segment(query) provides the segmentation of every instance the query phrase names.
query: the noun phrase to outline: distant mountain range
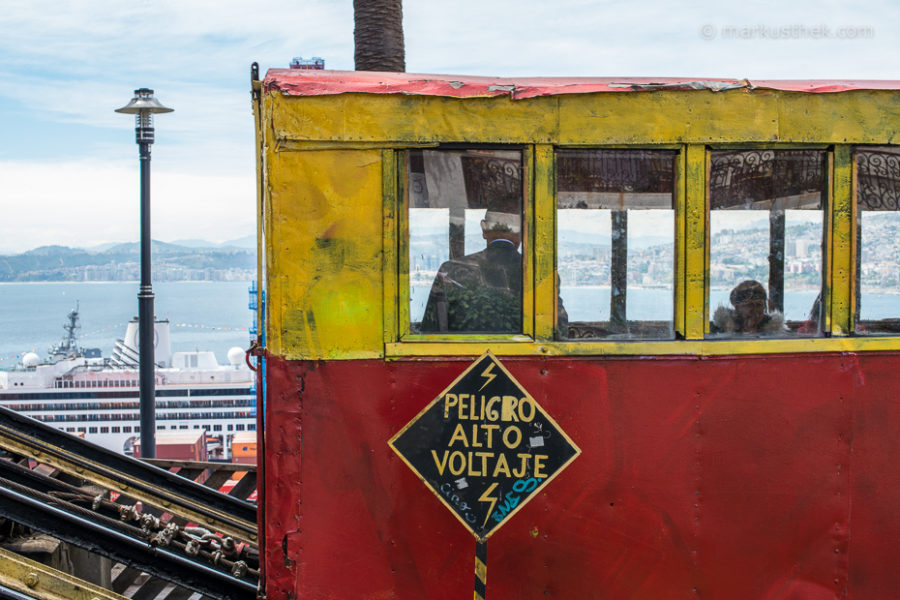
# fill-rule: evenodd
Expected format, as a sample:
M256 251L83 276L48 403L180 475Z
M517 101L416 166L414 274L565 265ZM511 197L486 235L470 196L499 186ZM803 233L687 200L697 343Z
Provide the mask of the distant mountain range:
M63 281L132 281L140 278L140 244L134 243L105 244L86 249L52 245L39 247L18 255L0 256L0 282ZM174 243L152 241L153 280L164 281L195 280L247 280L255 277L256 259L256 240L254 235L218 244L197 240L185 240Z
M180 246L188 248L223 248L232 247L248 249L256 249L257 245L257 239L255 235L249 235L240 238L219 243L211 242L204 240L194 239L176 240L167 244L175 246ZM124 245L121 243L107 243L85 248L84 250L90 252L104 252L117 246ZM164 242L153 241L155 244Z

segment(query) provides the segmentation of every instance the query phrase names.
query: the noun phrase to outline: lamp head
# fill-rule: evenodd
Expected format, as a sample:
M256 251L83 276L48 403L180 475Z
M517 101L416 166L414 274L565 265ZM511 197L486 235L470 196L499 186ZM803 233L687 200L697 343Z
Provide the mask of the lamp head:
M135 115L136 143L154 143L154 131L152 123L152 114L172 112L174 110L163 105L154 97L153 89L141 88L134 91L135 95L126 106L114 110L116 112Z
M154 90L146 88L141 88L134 91L135 96L132 99L126 106L115 110L115 112L130 114L139 114L144 111L151 113L163 113L172 112L173 109L163 106L154 96Z

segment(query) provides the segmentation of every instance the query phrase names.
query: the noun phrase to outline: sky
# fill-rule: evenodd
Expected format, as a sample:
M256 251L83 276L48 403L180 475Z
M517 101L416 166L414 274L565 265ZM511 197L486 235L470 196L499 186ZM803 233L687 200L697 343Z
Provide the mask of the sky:
M139 239L139 164L132 117L113 112L129 102L136 87L151 87L160 101L176 111L156 117L156 142L152 148L152 236L163 241L198 239L219 242L255 234L255 164L249 76L251 62L259 62L261 70L287 67L292 57L323 57L328 69L353 69L353 16L351 0L215 0L3 0L0 27L0 254L14 254L48 244L84 247ZM592 0L404 0L404 20L407 72L508 76L666 76L704 78L797 79L900 79L900 1L872 0L864 5L819 0L736 2L702 0L697 2Z

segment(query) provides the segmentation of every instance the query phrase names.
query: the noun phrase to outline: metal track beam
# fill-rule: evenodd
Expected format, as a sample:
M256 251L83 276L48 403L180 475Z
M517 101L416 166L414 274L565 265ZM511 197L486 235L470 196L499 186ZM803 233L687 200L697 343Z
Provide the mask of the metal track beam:
M0 407L0 448L16 453L25 455L96 484L173 513L243 541L253 543L257 542L256 509L252 504L221 493L167 471L106 449L51 427L11 410Z
M155 576L194 590L202 594L225 600L255 600L257 592L256 585L212 568L165 549L107 528L82 517L67 512L10 489L0 487L0 515L16 522L53 536L61 540L141 570Z
M19 600L25 599L50 600L126 600L125 597L106 589L1 548L0 549L0 599Z

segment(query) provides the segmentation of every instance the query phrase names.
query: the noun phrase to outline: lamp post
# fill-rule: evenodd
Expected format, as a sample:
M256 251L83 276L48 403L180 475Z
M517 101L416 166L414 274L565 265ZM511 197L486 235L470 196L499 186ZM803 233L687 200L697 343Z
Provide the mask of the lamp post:
M138 294L139 312L139 371L141 446L141 458L156 458L155 431L155 367L154 344L154 297L151 280L150 177L150 146L154 141L153 114L174 111L163 105L155 98L151 89L142 88L135 90L135 97L125 106L115 112L135 115L136 142L139 146L140 174L141 267L141 281Z

